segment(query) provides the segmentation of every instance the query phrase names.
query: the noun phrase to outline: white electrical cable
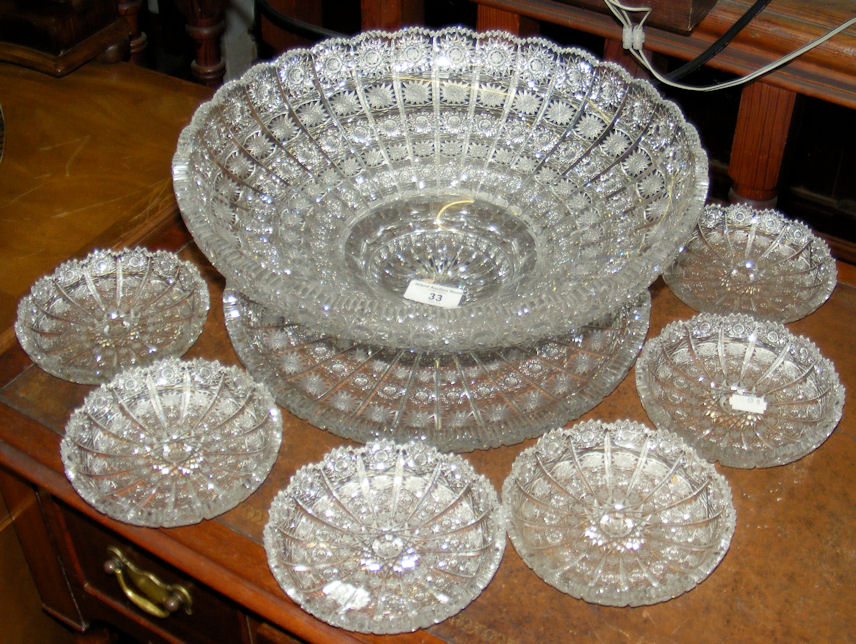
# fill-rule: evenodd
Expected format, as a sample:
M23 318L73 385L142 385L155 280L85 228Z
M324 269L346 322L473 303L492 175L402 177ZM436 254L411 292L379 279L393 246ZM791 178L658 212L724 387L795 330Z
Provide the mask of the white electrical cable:
M656 70L647 57L644 50L644 24L652 10L647 7L628 7L615 0L603 0L622 25L623 29L622 38L624 47L659 81L669 86L684 90L706 92L724 89L741 85L770 72L786 64L828 40L856 23L856 17L850 19L813 41L777 60L742 77L710 86L692 86L672 81L661 74ZM641 13L642 16L638 23L634 23L629 13Z

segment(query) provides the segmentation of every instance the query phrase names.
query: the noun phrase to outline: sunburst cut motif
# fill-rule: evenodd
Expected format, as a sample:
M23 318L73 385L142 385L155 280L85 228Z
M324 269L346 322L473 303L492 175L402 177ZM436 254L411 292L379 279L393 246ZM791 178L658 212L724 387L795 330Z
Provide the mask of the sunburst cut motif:
M250 373L270 387L279 402L295 414L338 435L363 442L386 436L400 442L417 439L445 450L467 451L514 443L572 419L598 404L625 376L640 348L648 328L650 298L647 291L617 313L556 338L545 340L530 347L449 354L434 354L367 346L329 338L286 321L229 288L224 295L225 319L232 343Z
M382 110L393 106L395 99L392 89L387 85L376 85L369 88L366 92L366 98L369 104L373 108Z
M479 103L489 108L496 108L504 105L507 100L509 95L506 87L496 84L486 83L480 87L477 95L477 99Z
M53 375L80 383L97 384L107 381L124 367L146 364L163 357L184 354L200 334L208 312L209 298L207 286L195 266L166 251L151 252L141 247L120 251L98 250L81 259L64 262L51 274L39 279L19 303L15 331L22 346L35 363Z
M367 32L351 38L330 39L256 67L200 108L178 142L172 171L177 201L200 248L233 286L290 321L359 343L425 352L453 353L535 343L606 316L648 287L687 239L701 212L708 187L708 161L693 127L652 86L580 51L546 41L452 27L436 30L414 27L393 33ZM468 286L462 305L440 309L400 296L401 269L418 264L419 280L428 272ZM414 214L428 202L440 205L471 201L493 214L487 228L471 213L440 232L432 222L414 223ZM582 210L570 206L567 198L581 194L589 204ZM279 225L291 213L299 213L301 226Z
M221 514L244 500L264 481L278 453L282 435L282 417L269 392L238 369L203 360L182 361L171 357L147 367L129 369L90 394L68 420L60 450L67 476L78 493L92 506L118 521L151 527L187 525Z
M790 220L775 210L758 210L744 204L724 206L714 204L707 207L696 229L675 263L664 275L666 282L680 299L697 310L721 313L741 312L784 322L794 321L814 311L828 299L837 281L837 267L827 244L802 223Z
M790 334L782 324L738 314L723 316L705 313L689 320L673 323L645 346L636 368L636 383L645 409L655 425L677 431L705 457L733 467L767 467L793 461L816 449L832 432L842 413L844 391L834 367L808 339Z
M561 591L591 602L617 606L649 604L668 600L693 588L711 573L727 551L736 525L729 484L712 466L700 460L694 451L671 433L655 431L635 421L588 421L569 428L551 431L518 456L502 489L503 504L509 516L509 535L517 552L540 577Z
M431 84L427 82L414 80L412 81L406 81L402 82L402 91L405 102L416 105L430 102L432 97Z
M302 467L272 502L263 542L273 574L288 595L310 613L331 624L354 631L380 633L404 632L426 627L454 615L475 598L490 581L499 564L505 547L505 521L491 482L479 474L461 457L443 454L430 447L415 443L401 445L379 440L360 448L338 448L327 454L321 462Z
M456 105L467 103L470 98L471 88L468 84L453 82L445 82L440 85L440 92L444 103Z
M350 115L360 111L361 107L356 91L350 90L341 93L333 97L330 102L336 113L341 116Z

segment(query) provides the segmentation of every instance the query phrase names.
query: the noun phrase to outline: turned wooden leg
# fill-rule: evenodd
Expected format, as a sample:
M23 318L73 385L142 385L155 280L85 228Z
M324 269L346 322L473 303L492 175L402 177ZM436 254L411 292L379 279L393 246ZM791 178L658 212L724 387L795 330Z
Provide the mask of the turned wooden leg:
M728 171L733 183L729 197L732 201L747 202L759 207L773 207L776 201L778 180L788 135L796 96L795 92L757 81L746 86L742 91Z
M424 20L424 0L361 0L361 27L363 31L374 29L395 30L407 25L421 24Z
M142 0L119 0L117 4L119 15L125 19L131 29L130 46L130 61L136 64L141 64L143 61L143 53L147 45L147 35L141 31L139 23L139 14L142 4Z
M215 87L221 84L225 73L225 62L222 57L220 39L225 28L224 11L228 0L175 0L175 5L184 16L186 21L186 31L195 42L196 55L191 67L194 77L200 82L211 87Z
M537 22L531 18L515 13L479 4L477 8L477 30L482 31L494 29L504 30L519 36L528 36L537 34L539 30Z

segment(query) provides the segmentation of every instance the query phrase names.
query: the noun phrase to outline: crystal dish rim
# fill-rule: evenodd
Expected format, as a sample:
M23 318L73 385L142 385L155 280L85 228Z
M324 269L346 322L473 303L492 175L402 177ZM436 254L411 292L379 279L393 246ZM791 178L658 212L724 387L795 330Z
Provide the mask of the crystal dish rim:
M42 276L33 283L27 293L18 302L14 330L21 346L34 363L53 376L81 384L96 385L104 384L126 367L142 366L158 359L183 355L191 348L201 334L210 310L210 293L200 270L194 263L182 258L175 252L167 250L152 250L142 246L131 246L118 249L94 249L82 257L69 259L60 263L49 273ZM192 291L199 301L199 319L192 323L183 325L189 332L182 343L161 348L167 349L153 356L147 361L137 361L115 368L105 364L104 370L91 370L69 364L52 355L43 356L32 336L39 332L23 322L28 316L26 311L39 301L35 291L48 288L57 281L63 271L90 272L90 266L101 257L110 257L112 261L137 255L142 256L150 264L161 258L167 258L177 266L183 278L192 282ZM154 317L158 311L144 311L145 317Z
M459 27L434 30L413 26L394 33L367 31L353 38L327 40L310 49L292 49L274 60L256 65L243 76L222 86L211 100L202 103L180 135L172 163L174 188L182 215L198 245L228 281L240 286L251 298L270 307L283 307L287 295L299 303L277 311L298 323L316 328L328 335L379 346L450 352L507 346L509 336L524 342L560 334L565 329L586 324L629 300L649 286L674 259L703 208L708 189L708 159L695 129L674 102L666 99L648 82L633 78L617 64L601 61L581 49L556 45L543 38L518 38L502 31L478 32ZM194 175L190 160L194 143L193 137L205 128L210 114L227 102L231 93L250 86L254 79L283 70L291 61L314 56L330 43L354 47L373 40L389 40L402 34L435 40L443 36L460 35L478 43L494 40L510 44L516 56L527 47L536 48L556 58L569 57L589 69L601 70L658 106L680 134L692 159L687 164L686 200L680 213L671 215L670 235L658 235L644 255L628 259L619 279L608 282L620 292L614 293L601 286L583 294L564 276L543 276L522 293L514 290L458 308L442 309L399 298L385 298L365 303L365 293L348 293L330 298L323 276L307 277L289 270L279 274L237 246L224 244L224 236L214 230L194 198Z
M591 603L617 607L649 605L671 600L691 590L710 576L721 563L729 548L736 528L737 519L731 487L727 479L711 464L702 459L690 445L675 433L652 427L631 419L621 419L609 422L597 419L578 422L568 427L553 429L517 455L502 486L503 505L507 514L509 539L525 564L541 579L559 591ZM571 444L575 467L581 468L574 443L590 433L599 432L601 436L623 430L636 432L647 441L667 441L671 450L680 453L679 458L692 458L691 464L707 474L724 506L720 515L723 525L717 529L718 537L704 567L692 569L678 585L666 591L656 582L640 590L600 586L563 581L555 569L538 564L536 554L523 549L523 536L516 526L514 510L509 506L513 497L512 487L520 477L532 457L546 443L553 440ZM637 457L637 467L645 457L641 455ZM586 476L582 474L584 485L589 486ZM596 451L600 443L590 447ZM560 483L550 484L556 489Z
M643 407L650 420L659 428L674 431L697 450L702 457L725 466L745 469L771 467L788 464L806 456L821 446L837 427L843 413L846 392L833 362L822 354L811 338L793 333L782 323L741 313L721 314L702 312L686 320L677 320L670 323L656 336L647 341L637 361L635 373L636 387ZM823 381L830 386L824 395L829 397L832 413L823 423L817 425L819 430L808 434L808 440L787 443L776 450L772 447L754 452L736 446L728 447L713 445L676 424L652 390L649 363L653 354L668 340L707 323L712 330L731 323L743 325L745 330L743 341L751 335L774 334L789 347L793 346L795 351L804 353L813 366L814 373L824 373Z

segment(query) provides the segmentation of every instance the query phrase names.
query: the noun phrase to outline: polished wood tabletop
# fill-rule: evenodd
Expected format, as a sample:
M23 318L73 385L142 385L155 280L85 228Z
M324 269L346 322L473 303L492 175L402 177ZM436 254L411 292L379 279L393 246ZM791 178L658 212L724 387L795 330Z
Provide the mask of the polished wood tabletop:
M831 437L815 452L791 464L767 469L745 470L716 466L730 483L738 521L731 548L713 574L693 590L671 601L639 608L604 607L577 600L550 587L526 567L509 541L499 570L482 594L459 614L425 631L397 636L368 636L341 631L314 619L289 600L271 575L261 541L270 501L301 464L317 461L330 449L348 442L284 412L283 442L277 462L265 483L247 500L220 517L191 526L168 529L137 528L106 517L90 507L74 492L63 472L58 449L67 418L92 388L57 379L33 365L14 342L0 358L0 464L239 604L265 620L310 641L454 642L675 641L842 641L852 637L856 600L856 543L856 420L853 397L856 390L856 292L852 267L840 265L841 282L826 305L804 319L787 326L792 332L810 337L835 365L848 392L843 418ZM202 335L187 355L239 364L225 329L221 304L223 280L195 247L179 221L165 216L163 226L136 225L153 201L168 211L170 202L168 162L178 129L127 133L161 150L162 177L137 184L132 160L105 162L102 168L126 189L85 201L72 191L41 195L41 209L28 203L26 213L42 212L40 235L31 219L11 220L10 185L1 164L4 247L0 262L5 275L37 248L48 254L8 285L0 309L9 321L14 300L41 271L97 240L111 244L114 232L158 248L176 249L201 268L210 288L212 306ZM637 396L632 370L612 394L583 417L610 420L630 418L650 424ZM467 458L500 489L515 457L532 442L467 454ZM659 279L652 287L650 338L670 321L693 316ZM46 144L66 157L51 160L50 178L75 169L76 147L48 130L44 145L35 133L28 134L32 149L29 164L36 164ZM75 213L96 209L99 198L109 214L75 239ZM38 165L22 168L24 154L10 145L5 160L22 176L38 177ZM188 87L186 97L173 99L187 119L202 94ZM120 112L102 116L112 128L126 119ZM6 112L12 123L24 118L20 108ZM96 186L106 181L95 174L80 178ZM8 70L1 70L0 85L5 91ZM26 201L25 190L16 188L19 202ZM83 107L67 109L83 119ZM133 150L116 150L116 160ZM6 109L15 102L3 97Z
M97 246L120 246L139 242L141 236L177 216L171 181L170 162L179 133L200 101L211 94L212 90L126 63L110 65L91 63L60 79L7 63L0 63L0 100L5 116L5 146L0 168L0 265L5 270L0 285L0 349L10 346L15 340L9 332L17 302L29 289L32 282L68 258L82 255Z

